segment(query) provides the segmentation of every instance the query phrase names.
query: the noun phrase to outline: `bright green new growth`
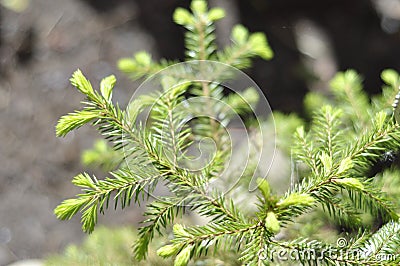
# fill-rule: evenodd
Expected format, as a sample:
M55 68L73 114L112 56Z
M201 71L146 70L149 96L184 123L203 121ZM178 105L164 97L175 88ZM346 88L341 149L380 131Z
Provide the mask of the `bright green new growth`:
M382 77L387 84L382 95L372 99L372 104L362 89L360 77L352 70L337 75L331 82L333 99L312 92L306 98L306 108L311 114L311 121L309 125L292 116L276 115L278 136L286 137L289 133L280 131L302 123L294 132L294 139L277 139L283 151L288 150L287 142L292 141L292 152L297 164L302 165L299 180L283 195L276 195L266 180L257 180L259 187L255 213L250 213L236 204L235 199L215 189L209 194L206 188L207 182L222 173L229 142L223 135L222 126L207 118L195 120L193 125L186 125L177 135L175 130L184 124L185 112L176 107L189 95L208 96L229 104L238 113L247 114L258 98L252 89L246 90L241 96L237 94L225 96L220 86L206 82L193 82L170 89L170 85L180 83L174 77L164 76L162 80L164 90L155 95L145 95L129 105L125 111L112 101L112 91L116 81L113 75L102 80L98 93L78 69L70 81L86 98L83 109L63 116L56 127L57 136L62 136L86 124L93 124L112 145L116 152L109 177L102 180L84 173L74 177L73 183L82 189L82 193L61 203L54 211L59 219L69 219L80 211L83 231L91 233L96 225L98 213L103 213L113 200L115 209L120 205L123 209L131 204L146 204L145 218L134 246L135 259L142 260L146 258L149 245L156 234L166 234L173 225L173 237L170 243L158 249L157 254L162 257L175 257L174 265L187 265L190 260L202 260L206 256L219 256L221 251L238 250L238 262L247 265L270 265L273 254L261 257L260 250L268 251L279 249L305 252L311 248L321 255L328 248L338 252L367 251L359 259L335 258L324 256L298 260L303 263L323 263L335 265L380 265L376 255L399 254L400 248L398 214L398 203L380 189L384 184L369 175L369 171L386 152L397 150L400 144L400 127L389 111L400 80L396 72L390 71L383 72ZM233 44L220 50L215 43L214 22L224 17L224 11L218 8L209 10L205 1L193 0L190 11L178 7L173 16L174 21L188 29L185 38L187 60L214 60L242 69L249 67L252 59L257 56L266 59L272 58L273 54L263 33L250 33L241 25L235 26L231 35ZM366 233L353 235L346 245L340 247L321 241L304 239L300 236L290 239L276 235L297 223L298 219L315 211L322 211L339 225L349 229L361 227L362 213L369 213L381 219L383 226L372 236ZM178 165L185 156L178 153L188 147L194 139L206 136L212 137L218 149L212 162L202 170L192 172ZM175 62L154 62L149 54L142 52L131 58L121 59L117 65L133 79L146 78ZM206 218L208 223L200 226L184 225L175 222L185 211L194 212ZM147 201L159 181L165 183L170 195ZM148 124L136 123L138 115L148 106L153 106ZM106 149L98 143L97 150L85 157L95 163ZM215 106L208 111L229 117L231 113ZM387 263L399 263L399 255ZM125 157L121 155L124 147Z

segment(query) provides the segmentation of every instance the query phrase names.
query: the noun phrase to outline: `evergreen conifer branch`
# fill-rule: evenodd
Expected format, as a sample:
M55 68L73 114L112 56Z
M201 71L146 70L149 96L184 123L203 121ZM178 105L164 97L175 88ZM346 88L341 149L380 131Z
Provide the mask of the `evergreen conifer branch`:
M71 83L82 93L86 96L87 101L83 102L86 105L82 111L77 111L61 117L56 127L56 132L57 136L64 136L71 131L80 127L88 123L93 123L105 138L114 143L116 149L120 149L124 146L123 137L126 134L132 135L132 129L127 124L124 117L125 115L118 105L114 105L111 101L112 97L112 90L116 81L114 76L110 76L102 80L100 86L101 94L93 90L92 86L88 80L84 76L80 70L77 70L71 79Z
M372 123L371 130L363 132L354 146L349 148L343 153L342 148L344 143L335 139L338 135L331 135L332 129L336 127L336 132L339 132L340 128L339 118L332 115L330 108L324 107L320 110L325 114L320 116L317 114L310 130L312 134L315 129L314 137L310 137L311 142L321 142L322 144L307 144L307 136L303 129L299 128L295 136L303 149L297 148L298 158L303 160L312 170L311 176L296 188L299 193L307 193L313 196L319 201L326 206L329 213L335 216L334 212L341 209L328 208L327 204L339 191L337 187L348 190L354 206L365 211L370 210L374 215L381 214L388 219L396 219L397 215L389 199L377 189L373 185L369 185L370 181L364 179L353 178L354 173L359 176L366 173L368 166L377 161L380 155L387 151L393 149L399 145L400 135L397 124L393 123L384 112L377 113ZM311 150L311 147L318 147L327 148L329 153L321 153L320 149ZM331 142L339 142L339 148L333 149ZM335 126L331 125L332 119L324 119L335 117ZM332 158L333 154L340 156L336 160ZM291 211L292 216L296 214L296 211ZM298 214L302 211L300 208ZM338 110L335 114L339 114Z
M193 256L199 257L211 252L214 254L224 245L223 249L239 249L241 245L252 239L257 233L259 228L265 228L261 223L255 224L247 224L225 221L227 222L211 223L204 226L184 227L179 224L174 224L174 238L172 241L172 245L176 247L190 247ZM169 254L173 255L174 253Z
M129 104L125 112L112 101L112 91L116 81L114 75L101 80L98 92L78 69L70 81L86 98L83 109L63 116L56 127L57 136L62 136L86 124L93 124L107 140L113 143L120 157L122 148L124 157L108 177L100 180L85 173L76 176L72 182L83 191L74 198L63 201L54 211L59 219L69 219L80 212L83 231L91 233L96 225L98 213L103 214L112 199L115 207L125 208L132 203L141 204L145 201L147 209L134 249L136 260L146 259L149 244L156 235L161 235L173 225L174 238L157 252L162 257L175 257L175 266L187 265L190 259L196 260L210 253L215 254L222 250L235 249L240 255L240 261L246 265L269 265L273 247L304 252L311 249L322 258L308 260L300 257L301 264L361 265L378 265L377 255L399 254L398 223L398 207L381 188L381 183L368 176L369 169L380 160L384 154L398 149L400 145L400 127L386 107L389 100L397 91L400 76L392 70L381 75L386 84L383 96L374 98L371 104L363 91L360 76L352 70L338 74L331 82L334 99L326 99L321 95L314 94L308 98L309 109L315 111L308 126L299 119L277 116L281 127L287 121L291 124L281 128L291 129L298 125L293 138L293 153L297 162L303 163L307 169L301 169L299 182L291 187L283 196L274 194L266 180L258 179L258 196L255 201L256 211L246 211L235 203L234 194L224 194L216 188L208 189L210 179L221 177L230 149L230 139L224 135L224 127L230 123L235 114L243 115L251 112L258 98L252 87L239 94L224 95L224 87L218 83L231 79L230 73L221 68L212 69L211 81L201 79L179 66L175 69L160 73L162 89L150 95L143 95ZM224 10L217 8L208 9L204 0L193 0L189 10L178 8L174 14L174 21L187 29L185 40L187 60L191 61L193 69L201 74L210 72L206 60L214 60L242 69L249 67L252 57L270 59L273 55L264 34L250 32L240 24L232 29L232 44L219 51L215 41L214 22L224 17ZM292 240L281 238L299 216L309 213L319 206L340 226L354 229L364 225L359 215L369 213L387 223L372 235L363 234L339 251L363 250L365 255L362 259L322 256L324 249L335 247L331 244L299 237ZM164 60L155 63L149 54L142 52L132 58L120 60L119 67L134 79L148 77L174 62ZM190 144L209 136L215 141L216 150L206 167L190 171L190 157L187 153ZM195 212L209 221L205 226L184 226L173 223L186 211ZM157 184L163 184L171 195L148 201ZM148 119L144 122L139 119L146 108L150 108ZM191 96L203 99L196 104L190 101ZM238 186L251 182L244 179ZM398 257L388 263L399 262ZM219 124L213 117L221 118Z
M336 193L336 196L330 197L325 197L319 201L321 201L321 205L324 211L330 216L341 226L352 229L358 229L361 225L361 219L359 216L360 212L354 207L354 205L349 203L344 197L339 197Z
M104 213L105 208L108 208L110 199L114 192L115 209L119 201L122 208L129 206L132 198L136 202L145 197L145 187L147 187L157 180L158 176L152 176L145 178L133 174L128 170L121 170L110 174L114 177L102 180L98 180L94 175L92 179L87 173L77 175L73 180L73 184L82 188L84 193L77 195L77 198L73 199L68 199L64 201L55 209L55 213L59 219L70 219L81 209L83 213L81 218L83 231L88 232L92 232L97 222L97 212Z
M269 265L269 261L266 256L264 258L263 256L267 251L266 249L271 242L271 236L268 232L264 227L260 227L259 230L254 230L251 234L251 239L247 241L244 246L239 259L242 262L246 265Z
M120 130L126 131L133 142L129 146L128 154L135 155L135 158L146 158L148 154L151 160L146 162L144 165L155 164L155 167L164 175L166 180L181 186L186 186L189 192L195 190L208 200L211 199L202 191L198 190L198 186L203 182L193 182L185 171L176 171L174 163L171 163L163 157L163 151L156 147L161 147L160 143L155 136L157 136L157 131L153 134L141 127L135 128L130 128L124 120L123 112L113 106L108 99L106 104L97 92L94 92L90 84L79 70L74 74L73 83L79 90L87 95L89 102L89 106L100 109L94 111L101 112L103 120L96 120L95 125L101 125L100 130L108 138L111 136L121 136ZM59 218L70 218L80 209L84 206L84 211L82 219L84 231L91 232L93 229L97 219L97 211L99 207L102 212L104 203L108 203L111 192L118 191L117 197L125 190L129 190L130 193L126 194L122 203L123 208L127 202L130 202L131 193L135 192L139 192L138 188L134 189L133 184L128 183L123 185L123 187L107 187L103 190L97 187L92 187L93 191L88 190L88 184L82 185L85 189L85 194L79 194L80 199L86 198L86 201L82 201L76 200L74 206L68 206L73 203L67 199L56 211ZM77 127L71 127L71 122L69 122L71 115L61 118L57 128L60 136ZM166 98L174 101L176 106L177 100L176 96L185 91L181 88L179 93L174 91ZM210 205L226 212L226 208L219 206L220 202L213 199ZM64 216L60 214L67 206L75 211L70 215ZM189 132L185 131L181 131L179 141L182 142L183 134L187 137ZM84 116L73 120L84 120L86 123L91 121ZM171 115L171 105L159 105L168 108L167 113ZM110 183L117 182L114 180L107 179L103 182ZM157 111L161 114L164 113L162 109ZM104 184L100 181L100 188ZM90 178L86 174L85 178ZM157 124L159 127L164 125ZM165 121L163 118L159 121ZM176 122L175 118L171 117ZM98 207L99 202L101 203Z
M362 89L362 85L360 76L353 70L347 70L347 71L338 73L332 80L330 84L332 88L332 91L340 104L339 106L344 109L344 113L350 121L352 121L353 125L357 126L357 129L362 130L363 127L368 125L371 119L368 108L369 104L369 100L366 94Z
M322 149L328 157L333 163L343 147L343 126L341 122L342 109L334 108L329 105L321 107L320 112L317 112L313 120L312 130L313 141L314 139L317 143L319 151Z
M131 58L123 58L118 61L118 68L123 72L127 74L132 80L136 80L142 78L147 78L167 67L173 65L177 63L177 61L170 61L163 59L158 63L152 60L151 55L146 52L142 51L137 53Z
M344 246L342 254L346 254L347 255L340 258L341 265L359 265L396 265L400 262L399 253L400 255L399 244L399 221L390 221L381 227L379 230L372 234L368 234L365 232L359 233L357 237L350 239L346 246Z
M240 212L241 211L237 208L232 200L227 200L223 195L219 195L218 196L216 192L214 196L210 196L206 194L202 194L197 197L195 203L192 208L192 209L197 211L198 213L207 217L213 218L214 221L225 220L223 221L241 222L245 222L246 220Z
M374 111L386 110L389 113L391 113L390 107L392 107L395 98L398 93L398 89L400 84L400 80L399 75L395 70L391 69L387 69L381 72L381 77L382 81L386 84L382 87L382 93L377 95L372 98L372 106Z
M305 132L304 126L299 126L296 130L294 135L294 139L295 145L293 149L293 156L298 160L304 163L311 169L312 173L318 174L319 170L318 171L317 158L317 150L313 144L310 140L310 136L309 134Z
M280 262L279 259L283 259L282 262L289 261L289 264L296 262L299 262L303 265L348 265L346 264L340 264L342 263L340 255L341 248L336 248L326 243L319 241L300 237L300 238L288 242L282 241L279 242L274 240L271 241L271 247L274 247L278 249L269 248L273 251L268 253L268 257L274 260L274 256L278 255L278 263ZM285 251L286 257L280 258L278 252L282 252L283 249ZM330 258L335 256L335 259Z
M363 183L359 182L355 185L351 184L346 185L345 189L349 192L350 198L353 203L358 209L362 209L364 211L369 212L375 216L381 216L385 223L393 219L398 219L398 216L395 211L395 207L391 200L388 199L387 195L386 195L380 191L380 188L377 189L374 184L371 184L371 181L366 181Z
M102 139L97 139L94 143L92 148L83 152L81 158L83 165L87 166L91 168L99 168L106 172L114 170L122 166L124 162L124 156L122 150L114 150L106 141Z
M399 124L393 122L393 117L388 117L386 113L380 112L376 114L375 118L372 122L372 128L359 134L357 141L353 142L345 152L347 158L352 161L353 165L352 169L358 176L365 176L370 166L378 161L380 157L386 152L397 149L397 148L400 143L400 139Z
M190 60L207 60L212 58L217 49L215 42L215 35L214 33L215 29L213 22L222 18L225 16L224 11L218 8L215 8L208 11L207 3L204 1L192 1L190 8L192 13L185 9L181 8L177 8L173 16L175 22L180 25L184 26L187 30L185 37L186 56Z
M143 215L148 218L142 222L147 225L139 228L139 237L134 246L134 253L137 260L141 260L145 259L147 255L148 247L154 236L155 232L162 234L161 228L166 228L168 224L173 223L176 217L182 214L185 210L186 203L185 202L189 203L188 199L184 198L172 197L164 197L166 198L159 199L153 202L147 206L147 210Z
M153 120L152 124L152 128L154 135L164 146L164 155L168 157L173 157L171 162L174 168L178 166L178 157L183 157L179 153L191 144L189 138L191 134L191 130L186 123L188 119L185 119L189 116L189 112L188 108L182 108L183 104L179 104L184 100L183 94L186 90L188 83L171 88L173 80L169 80L164 86L166 91L157 99L152 107L152 116Z
M250 33L244 26L240 25L236 25L232 30L231 37L233 44L227 47L222 51L218 52L217 57L219 61L237 68L240 69L244 69L249 67L251 63L251 58L258 56L266 60L270 60L273 56L273 52L270 48L268 44L267 40L264 34L260 33Z
M386 224L370 237L363 247L360 248L366 256L368 260L372 260L377 259L379 255L392 255L392 256L400 254L400 247L399 249L400 241L400 225L398 221L391 221Z

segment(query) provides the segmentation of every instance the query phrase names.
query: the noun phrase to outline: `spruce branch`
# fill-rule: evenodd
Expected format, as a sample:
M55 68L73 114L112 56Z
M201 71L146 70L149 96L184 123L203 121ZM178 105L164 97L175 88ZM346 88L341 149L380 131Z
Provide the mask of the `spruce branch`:
M324 197L320 199L321 205L324 211L335 220L333 221L337 222L341 226L352 229L358 229L361 225L361 218L359 217L359 213L354 206L347 201L343 196L336 195L334 196Z
M381 214L387 219L396 219L397 215L393 205L387 197L371 184L369 180L351 178L346 176L355 174L360 175L366 173L368 166L377 161L380 155L386 151L393 149L400 144L400 133L398 129L398 125L390 121L385 112L378 112L372 122L371 130L363 132L357 141L344 151L335 152L339 157L335 160L328 154L317 150L313 151L309 147L315 147L309 139L307 144L306 134L302 128L297 130L296 136L300 143L303 143L305 148L301 151L297 148L298 153L298 158L303 159L305 163L311 167L312 171L311 176L303 181L297 188L298 193L305 193L313 196L320 202L328 207L326 203L339 192L338 187L348 190L351 198L355 207L365 211L370 210L374 214ZM319 122L312 124L312 128L323 128L322 133L314 133L322 136L315 141L322 141L325 143L320 147L328 148L328 152L334 154L335 150L331 144L332 136L331 134L330 119L326 120L323 117L333 117L326 112L330 109L322 108L325 115L315 117ZM296 211L290 213L293 215L299 215L304 210L300 208ZM327 211L336 211L341 209L336 209L328 208ZM338 131L340 124L336 122L336 131ZM345 142L338 147L345 146ZM317 157L319 152L321 155Z
M192 1L190 8L192 12L191 13L187 10L182 8L177 8L173 16L175 22L180 25L184 26L187 30L185 37L186 56L188 60L207 60L212 58L217 48L215 41L215 33L214 35L215 28L213 22L224 17L224 11L218 8L208 11L207 3L203 0L199 0L195 1Z
M399 261L400 251L400 225L398 221L391 221L386 224L375 233L365 242L364 246L360 247L361 250L365 256L365 260L371 262L375 260L379 259L379 255L383 256L386 255L390 255L394 258L397 257L397 261Z
M270 257L265 256L268 250L266 250L271 241L270 239L270 235L266 229L261 227L259 230L253 230L251 235L251 239L245 244L241 253L239 260L247 265L269 265L269 261Z
M90 233L92 232L97 222L97 212L104 213L104 210L108 208L110 199L114 193L113 199L115 202L114 208L116 208L119 202L122 208L129 206L132 199L136 202L145 197L146 192L145 188L157 181L158 176L150 176L146 178L136 175L125 169L110 173L113 177L102 180L98 180L95 176L91 177L86 173L78 175L72 181L74 185L81 187L84 193L77 195L77 198L64 200L55 210L55 213L58 218L63 220L72 218L77 212L81 210L83 214L81 219L83 231Z
M343 138L343 132L341 120L342 110L338 108L334 108L330 105L326 105L321 108L319 112L318 111L314 117L311 127L313 129L312 133L313 139L317 144L320 148L319 149L325 151L328 157L334 162L340 152L344 141Z
M364 174L371 163L375 163L379 158L380 155L386 152L397 148L400 144L400 134L399 130L400 126L389 119L389 118L385 112L377 113L373 122L373 128L369 131L364 132L359 136L359 140L348 148L345 153L347 157L351 159L354 164L354 170L360 174Z
M198 257L209 252L211 248L213 253L220 249L221 245L224 245L224 249L239 249L243 243L247 242L247 238L251 238L256 229L264 226L260 223L256 224L246 224L231 222L227 221L227 222L212 223L202 226L187 227L185 228L178 224L174 225L174 239L172 239L172 244L183 247L191 247L195 256Z
M380 183L368 177L366 173L385 153L397 150L400 144L400 127L391 114L382 108L397 89L400 77L392 71L383 73L382 78L387 84L386 95L374 99L372 107L362 88L361 79L355 71L340 72L331 82L334 99L329 100L315 94L307 99L314 113L308 126L298 119L284 119L284 114L280 116L282 126L289 120L288 130L298 126L293 139L293 153L297 161L304 163L307 168L302 170L299 182L283 195L276 195L265 179L257 180L259 193L254 203L258 211L247 211L235 203L235 197L209 187L209 182L223 174L231 143L224 130L232 121L235 114L250 115L258 100L255 90L250 87L242 93L225 95L225 82L233 78L233 73L207 63L206 60L213 60L242 69L249 67L254 56L269 60L273 54L264 35L260 33L251 33L241 25L235 26L231 33L232 44L219 51L216 44L214 22L224 17L224 11L218 8L209 9L205 0L193 0L189 11L179 7L174 14L174 21L185 28L186 60L193 60L187 70L182 66L158 73L162 78L152 80L160 83L163 89L149 95L142 95L129 104L125 111L112 101L112 93L116 80L114 76L103 78L97 92L79 70L74 73L71 82L86 98L82 109L63 116L56 127L57 136L62 136L86 124L92 124L114 147L123 160L109 176L101 180L83 173L74 177L73 184L83 190L76 198L64 200L54 211L59 219L70 219L80 211L83 231L91 233L96 225L98 214L103 214L113 200L114 208L146 203L147 210L134 247L135 256L139 261L146 258L149 245L156 235L161 235L187 211L195 212L208 220L207 224L200 226L183 226L177 223L173 227L174 238L157 252L162 257L175 257L175 265L182 266L207 254L229 249L237 250L241 263L248 265L269 265L273 248L306 252L311 249L323 258L299 259L301 264L362 265L378 265L377 255L399 254L398 221L397 207L381 189ZM372 235L363 234L338 251L362 250L365 256L360 259L343 257L334 258L323 256L324 249L335 248L332 244L301 238L289 239L285 233L299 216L306 214L319 206L336 222L346 228L353 228L364 225L359 214L366 213L381 217L386 224ZM140 52L133 57L119 61L119 68L135 79L148 77L175 62L164 60L156 63L147 52ZM215 141L216 150L206 167L190 171L189 149L193 143L209 136ZM158 184L163 184L171 195L148 200ZM146 108L150 108L146 122L140 120ZM200 98L199 103L192 102L190 98ZM108 151L99 149L97 156ZM248 193L241 186L240 193Z
M198 213L207 217L212 217L214 221L219 221L226 220L234 222L245 222L246 220L240 212L240 211L235 205L232 199L228 200L222 195L218 196L216 192L212 197L202 192L196 199L195 203L192 208L192 209L197 211Z
M304 126L299 126L296 130L294 135L294 139L295 145L293 148L293 156L298 160L304 162L311 170L313 174L319 175L319 170L317 162L318 151L310 140L310 134L305 132Z
M349 193L350 198L356 207L372 214L376 217L379 216L387 222L393 219L398 219L398 215L395 211L395 206L385 193L380 191L382 190L370 181L365 181L362 185L362 187L358 187L352 186L347 185L347 189Z
M163 59L158 63L152 60L151 55L144 51L136 53L133 57L121 58L118 62L117 66L122 72L127 74L132 80L136 80L142 78L147 78L164 69L168 67L177 63L177 61L170 61Z
M362 85L360 76L353 70L349 70L337 73L335 77L332 79L330 84L332 88L332 91L337 99L340 107L344 109L344 112L348 118L352 121L354 126L356 126L356 129L361 129L368 124L371 118L368 111L369 100L366 94L362 89Z
M112 94L112 90L115 84L115 76L110 76L102 80L100 86L101 94L93 90L92 86L79 69L73 75L70 82L82 93L86 96L87 101L83 102L86 105L82 111L76 111L62 117L61 118L56 126L56 136L64 136L71 131L80 127L87 123L91 123L96 126L100 132L105 138L114 143L116 149L120 149L124 146L123 139L124 134L132 134L132 129L125 124L124 112L119 107L118 105L113 105L111 101Z
M273 261L277 259L279 264L281 258L283 261L288 261L291 263L295 262L299 262L303 265L349 265L347 264L343 264L340 257L340 253L341 249L329 244L320 241L314 240L310 240L306 238L300 237L296 239L291 241L280 241L272 240L270 244L270 250L267 254L269 258ZM281 254L285 254L286 256L281 256Z
M134 243L134 252L136 260L142 260L146 258L148 250L148 247L154 236L155 232L162 234L161 229L167 227L167 225L173 223L176 217L182 214L185 210L185 206L188 202L187 198L167 197L156 200L147 206L147 210L143 215L148 218L141 223L146 224L146 225L139 228L139 236L138 240Z
M379 230L372 234L364 232L359 233L356 237L351 238L343 249L343 253L347 256L341 256L339 261L344 265L362 265L396 265L400 262L399 235L399 221L390 221L381 227Z
M231 34L232 45L227 47L223 50L217 53L217 57L219 61L237 68L240 69L244 69L249 67L251 63L251 59L258 56L266 60L270 60L273 56L273 52L269 46L266 38L264 34L260 33L251 33L243 26L239 24L234 27Z
M382 86L382 93L377 95L372 98L372 106L374 111L377 112L381 110L384 110L389 112L394 102L394 100L397 94L400 83L399 74L395 70L391 69L386 69L381 72L381 77L382 81L386 84Z

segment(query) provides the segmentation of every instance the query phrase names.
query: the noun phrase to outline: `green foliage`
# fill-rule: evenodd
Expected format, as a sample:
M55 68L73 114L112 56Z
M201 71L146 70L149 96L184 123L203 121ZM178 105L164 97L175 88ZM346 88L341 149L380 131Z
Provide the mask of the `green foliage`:
M6 8L15 12L21 13L25 11L28 8L30 4L30 0L1 0L0 3L0 5Z
M258 96L251 87L240 94L225 95L223 87L215 82L191 80L179 67L177 72L168 72L159 80L162 89L150 95L142 95L130 104L125 111L112 102L112 90L116 81L113 76L103 79L98 93L78 69L70 81L86 98L83 109L61 117L56 129L57 136L64 136L73 130L90 123L114 146L116 162L108 178L98 179L85 173L76 176L72 182L82 189L82 193L61 203L54 211L59 219L69 219L80 212L83 231L92 232L97 222L97 216L109 207L111 201L124 208L132 204L145 204L147 209L144 213L145 219L138 231L138 238L134 244L135 259L140 261L147 258L152 240L160 235L167 235L172 226L173 234L166 245L158 249L157 254L164 258L174 257L174 265L186 265L191 261L200 262L217 258L223 262L231 250L235 250L234 263L249 265L269 265L274 257L273 250L278 249L303 253L312 250L319 256L309 259L299 258L300 263L339 265L374 265L377 255L398 254L398 203L394 198L399 194L382 191L383 182L370 175L370 170L386 153L399 150L400 141L400 126L393 117L391 103L397 93L398 75L392 70L383 72L382 77L386 84L383 94L370 100L362 88L361 77L353 70L339 73L331 81L331 98L315 93L306 96L306 109L311 120L308 124L296 116L277 113L274 118L277 126L279 148L299 166L298 180L293 180L290 189L283 195L278 195L266 180L257 179L258 189L255 202L247 201L245 208L236 203L235 193L225 194L217 188L208 189L208 181L222 177L224 163L229 157L230 140L224 136L224 125L228 125L234 114L246 115L257 102ZM200 72L206 65L205 60L214 60L242 69L248 67L255 56L270 60L273 54L263 33L250 33L241 25L236 25L232 31L233 44L219 50L215 42L214 22L224 16L223 10L216 8L209 10L205 1L193 0L189 11L178 7L173 16L175 22L185 27L186 60L194 62ZM307 214L316 219L329 217L330 221L352 233L357 227L369 233L350 235L349 243L338 248L324 239L313 240L289 233ZM119 61L119 68L134 79L148 77L174 62L154 62L149 54L142 52L131 58ZM210 163L202 169L190 172L186 152L190 145L205 136L214 139L216 150ZM181 219L186 212L199 214L208 222L202 225L181 224ZM326 250L338 252L364 251L363 256L353 260L341 257L323 255ZM361 222L366 215L380 219L380 229L374 233L371 227ZM159 182L170 192L165 196L148 200ZM108 148L100 144L87 156L96 162ZM217 69L212 73L217 81L229 80L230 75ZM217 103L206 100L197 105L188 102L191 96L215 99ZM245 173L237 189L242 193L250 193L242 187L250 182ZM138 118L147 107L151 107L148 120L144 124ZM203 115L187 124L187 116L193 114ZM223 117L222 122L217 124L211 117ZM384 261L389 264L397 262L398 258ZM396 182L388 177L387 182ZM226 104L233 108L225 109ZM323 214L316 218L315 213Z
M80 245L69 245L61 255L52 255L46 258L45 265L50 266L62 265L67 266L101 265L108 265L123 266L134 265L143 266L147 265L164 266L170 265L172 261L170 260L164 260L156 255L156 246L153 244L150 250L150 255L147 261L139 263L133 261L131 253L131 244L137 237L134 231L130 228L109 229L104 227L100 227L92 234Z
M145 266L165 266L172 265L174 260L170 258L166 258L172 251L174 255L180 251L180 247L169 245L159 248L167 240L162 238L158 238L150 244L147 258L143 261L136 261L132 258L131 247L133 241L137 240L138 237L135 231L131 227L113 228L108 228L100 225L91 235L87 236L81 244L69 244L61 254L52 254L46 257L44 263L47 266L59 266L57 265L70 266L105 265L110 266L126 266L130 265ZM221 265L222 261L226 266L236 266L240 264L234 262L236 258L234 252L224 252L223 254L219 254L214 257L202 257L196 263L196 265L209 266Z
M165 60L161 60L161 62L157 63L152 60L151 55L144 51L138 53L132 58L123 58L119 60L118 64L118 68L123 72L128 74L134 80L144 77L150 76L155 73L177 62L172 62Z
M122 163L123 159L123 155L120 150L115 150L109 146L105 140L99 139L95 141L92 149L85 150L82 154L81 159L82 163L86 166L93 168L93 169L100 168L105 172L110 171L115 169Z

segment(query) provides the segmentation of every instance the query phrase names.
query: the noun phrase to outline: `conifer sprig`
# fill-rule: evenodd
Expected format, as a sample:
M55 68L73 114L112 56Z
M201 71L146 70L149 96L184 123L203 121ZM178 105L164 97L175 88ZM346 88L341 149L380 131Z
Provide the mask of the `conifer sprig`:
M277 116L279 124L292 123L303 124L294 131L293 154L296 162L302 166L299 179L284 195L277 195L265 179L257 179L258 190L255 202L249 201L247 210L239 207L233 194L225 194L217 188L208 188L209 182L222 177L231 142L224 134L224 126L228 125L235 114L244 115L251 112L258 99L254 89L249 88L240 94L225 95L224 88L220 83L233 77L225 68L215 68L205 60L212 60L243 69L249 67L252 59L257 56L269 60L273 54L263 33L249 33L245 27L237 24L232 31L232 44L222 49L217 48L214 22L224 17L224 11L216 7L209 10L205 0L193 0L189 10L178 8L173 16L175 22L186 28L185 42L188 65L181 65L160 74L161 89L149 95L143 95L132 101L124 111L112 100L112 91L116 81L114 75L103 79L97 92L79 70L74 73L71 82L86 98L82 109L61 117L56 127L56 134L61 137L86 124L95 126L118 152L120 162L107 178L101 179L84 173L75 176L72 183L83 190L76 198L64 200L54 211L59 219L70 219L80 211L83 231L91 233L97 223L98 213L103 214L113 200L114 207L126 208L132 203L145 204L147 208L134 249L136 260L146 259L149 244L156 235L164 235L172 226L174 236L169 243L158 250L160 257L175 257L175 265L182 266L211 254L216 256L223 250L235 249L240 257L238 262L247 265L269 265L274 255L270 251L274 248L304 252L311 249L323 257L316 259L298 259L302 264L321 263L336 265L378 265L377 257L381 255L399 254L399 238L398 207L388 194L381 190L380 183L367 175L373 165L379 162L384 154L400 148L400 125L387 110L389 99L398 92L399 76L391 70L381 75L386 83L383 96L373 98L372 105L362 89L361 78L352 70L338 74L331 83L333 99L326 99L316 93L307 98L308 109L314 112L308 125L296 119ZM368 213L380 218L383 225L376 233L357 235L349 245L340 247L340 251L364 251L362 258L335 258L323 255L324 249L335 248L332 244L300 237L286 239L285 233L300 217L320 209L343 227L354 229L364 225L360 215ZM156 62L144 51L131 58L122 59L118 66L133 79L146 78L175 62L166 61ZM188 152L191 145L205 137L213 138L216 150L206 167L193 170ZM195 212L209 222L201 226L174 224L186 212ZM162 184L169 196L150 198L158 184ZM186 69L205 74L210 73L210 77L197 76ZM146 108L149 109L147 121L140 120ZM396 257L387 263L398 262L400 258ZM251 182L244 179L238 186ZM201 100L196 102L190 100L196 97ZM240 193L247 193L242 186Z

